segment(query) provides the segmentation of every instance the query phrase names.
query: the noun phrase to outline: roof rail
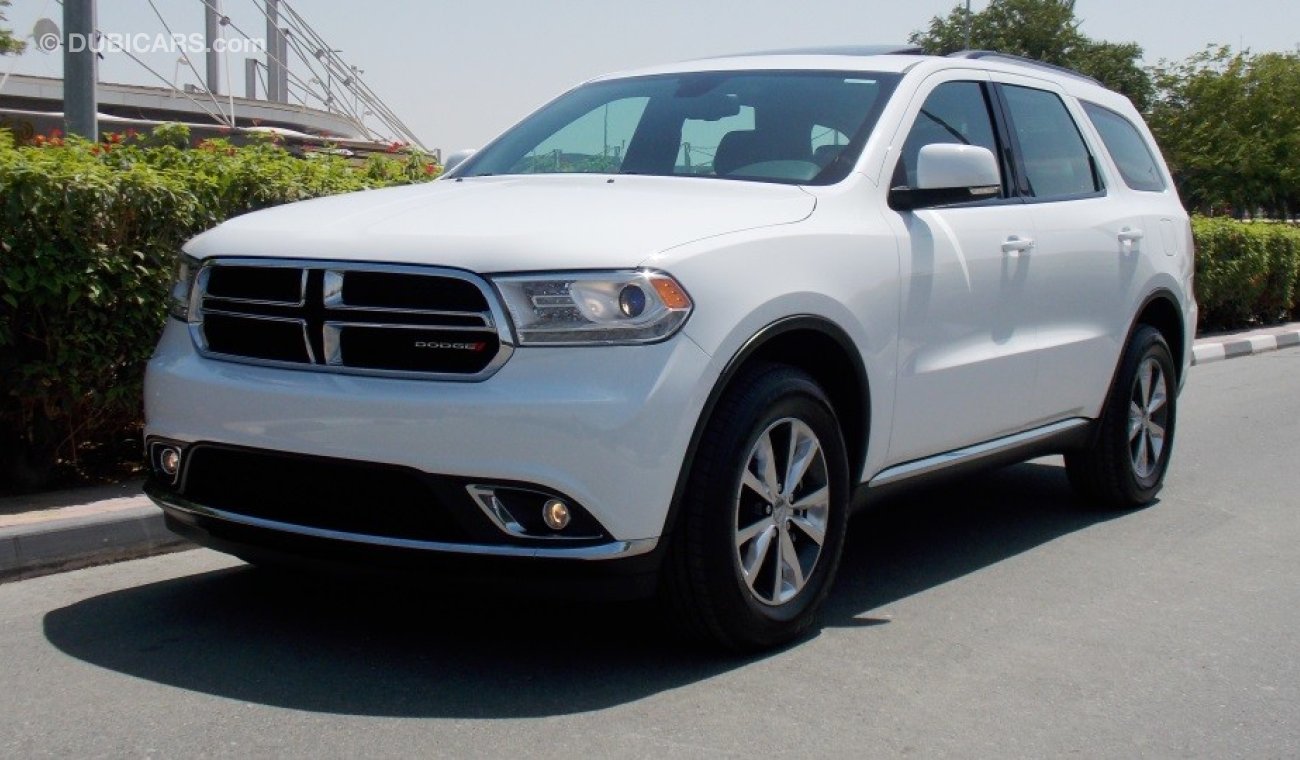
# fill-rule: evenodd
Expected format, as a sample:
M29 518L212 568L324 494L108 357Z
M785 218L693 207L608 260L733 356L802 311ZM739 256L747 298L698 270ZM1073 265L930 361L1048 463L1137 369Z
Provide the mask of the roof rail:
M947 57L972 59L991 60L1017 65L1046 70L1080 79L1097 85L1104 86L1099 80L1070 68L1049 63L1022 56L994 51L976 50L963 50L948 55Z
M713 58L751 56L780 55L827 55L850 56L903 55L924 55L925 51L921 47L913 45L851 45L782 49L758 51L752 51L721 56L710 56Z

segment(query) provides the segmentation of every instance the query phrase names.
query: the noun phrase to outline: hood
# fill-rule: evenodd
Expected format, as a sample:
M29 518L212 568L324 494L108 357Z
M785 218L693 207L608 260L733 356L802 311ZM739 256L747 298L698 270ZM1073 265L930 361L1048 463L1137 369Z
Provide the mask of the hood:
M236 217L191 240L184 249L194 257L237 256L310 258L441 265L485 273L553 269L632 268L659 251L700 239L750 228L796 222L810 215L815 205L815 197L795 186L697 178L591 175L538 175L441 180L426 184L348 194L289 204Z

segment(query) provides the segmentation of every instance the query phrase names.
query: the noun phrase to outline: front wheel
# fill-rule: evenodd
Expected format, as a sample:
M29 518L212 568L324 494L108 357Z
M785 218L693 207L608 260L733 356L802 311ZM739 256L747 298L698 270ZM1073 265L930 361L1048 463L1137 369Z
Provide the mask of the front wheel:
M735 650L753 650L777 645L793 639L810 626L833 581L843 547L848 501L847 464L843 440L832 406L818 384L804 372L782 365L764 365L747 372L726 393L708 422L682 498L677 525L671 537L663 587L667 600L689 631Z
M1098 422L1091 448L1066 454L1067 475L1075 488L1095 506L1111 508L1132 508L1150 502L1160 490L1170 459L1176 422L1177 388L1175 369L1171 353L1162 333L1144 324L1136 330L1125 351L1115 383Z

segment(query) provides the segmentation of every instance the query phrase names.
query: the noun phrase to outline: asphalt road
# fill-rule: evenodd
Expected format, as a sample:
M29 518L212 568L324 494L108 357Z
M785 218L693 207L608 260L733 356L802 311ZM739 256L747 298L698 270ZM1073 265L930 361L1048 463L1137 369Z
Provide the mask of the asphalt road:
M1041 460L897 499L890 510L856 520L822 631L779 654L742 660L700 654L669 641L645 606L538 603L449 597L440 578L418 592L287 585L215 553L196 551L0 585L0 757L485 756L489 757L852 756L1296 757L1300 748L1300 350L1287 351L1193 368L1183 402L1173 467L1159 504L1138 512L1099 516L1080 509L1057 459Z

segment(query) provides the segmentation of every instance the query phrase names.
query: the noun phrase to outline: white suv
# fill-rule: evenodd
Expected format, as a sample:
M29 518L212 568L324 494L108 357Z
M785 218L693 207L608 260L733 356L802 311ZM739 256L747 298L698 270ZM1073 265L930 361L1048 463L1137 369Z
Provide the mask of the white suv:
M712 59L598 78L561 95L433 183L314 200L241 216L195 238L184 248L170 319L146 376L147 443L153 474L147 489L178 533L254 561L407 568L465 582L496 575L557 589L660 594L689 629L736 648L770 647L808 627L835 577L850 511L885 487L944 472L1064 452L1070 479L1096 507L1132 507L1152 500L1166 472L1196 313L1189 223L1149 132L1128 100L1073 72L986 52L936 58L905 50L835 48Z

